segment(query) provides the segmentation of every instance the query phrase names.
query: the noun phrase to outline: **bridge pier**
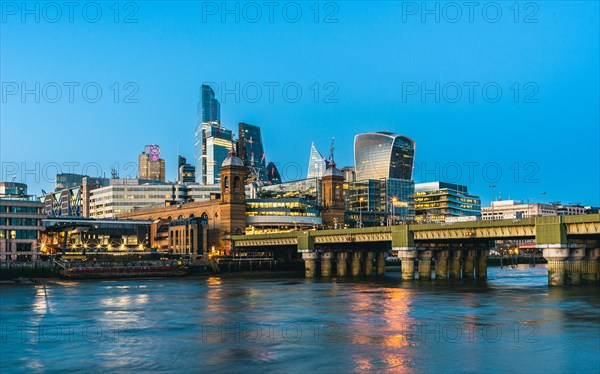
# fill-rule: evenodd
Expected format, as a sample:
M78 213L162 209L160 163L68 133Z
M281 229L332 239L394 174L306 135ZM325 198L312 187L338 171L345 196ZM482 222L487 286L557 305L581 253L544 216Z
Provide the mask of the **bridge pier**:
M321 275L324 277L330 277L332 273L332 263L333 253L329 252L323 252L321 255Z
M474 279L475 267L476 250L472 250L470 249L468 250L464 250L463 253L463 278L466 279Z
M415 276L415 272L414 263L417 256L417 252L413 247L408 249L403 249L398 251L398 256L401 261L401 276L402 280L414 280Z
M316 275L317 267L316 269L316 264L318 256L318 252L306 252L302 254L302 257L305 263L305 277L315 277Z
M448 279L448 250L438 250L435 254L435 269L436 279Z
M365 253L364 264L364 272L365 276L372 276L373 272L373 265L374 253L372 252L367 252Z
M352 253L351 266L351 275L354 276L359 276L360 274L360 269L362 253L360 252L354 252Z
M385 263L386 253L384 252L381 252L377 253L377 259L376 274L379 276L384 276L385 274Z
M460 279L461 277L461 266L462 250L460 249L452 249L451 252L449 260L449 278L454 279Z
M347 267L348 253L346 252L338 252L337 255L337 271L336 275L339 277L345 277L347 274Z
M431 267L432 251L428 249L426 250L422 250L418 252L418 267L419 279L431 279Z
M583 284L590 284L598 282L600 279L598 260L600 257L600 248L588 248L585 259L583 260L582 269L581 279Z
M571 248L569 252L569 256L565 264L565 285L581 285L582 262L586 251L585 246L577 248Z
M477 256L475 260L475 275L477 279L486 279L487 277L487 258L489 254L489 250L485 249L486 250L478 250L477 252Z
M542 246L543 252L543 256L548 262L547 266L548 270L548 286L561 286L565 285L565 262L569 255L569 248L565 245L557 245L555 246L547 245Z

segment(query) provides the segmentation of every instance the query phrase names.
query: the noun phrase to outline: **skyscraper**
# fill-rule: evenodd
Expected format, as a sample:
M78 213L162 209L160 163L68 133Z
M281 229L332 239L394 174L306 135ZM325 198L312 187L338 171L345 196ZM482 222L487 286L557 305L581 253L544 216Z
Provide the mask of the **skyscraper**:
M143 179L164 182L165 180L165 161L160 158L160 147L157 145L146 145L144 151L139 156L139 160L138 169L139 179Z
M215 98L215 94L211 87L207 85L202 85L200 102L198 102L197 115L198 122L196 126L195 135L195 154L196 182L203 184L215 184L220 182L220 168L224 159L227 158L233 147L233 138L231 130L221 127L220 120L220 102Z
M271 184L281 184L282 182L280 174L276 166L273 162L270 162L267 166L267 181Z
M195 167L187 163L187 159L179 154L178 159L178 183L191 183L195 182Z
M215 93L213 89L208 85L201 85L200 101L198 103L198 110L197 108L198 116L198 124L202 123L211 122L220 122L220 105L219 101L215 97Z
M310 152L308 170L307 179L315 178L319 178L323 176L328 167L327 162L315 146L314 143L312 143Z
M262 140L260 127L241 122L239 124L239 132L238 155L239 157L249 169L249 178L257 180L266 180L266 170L265 154Z
M356 135L354 147L356 181L372 179L391 178L395 179L412 180L412 175L415 147L415 142L407 137L387 132L370 132Z

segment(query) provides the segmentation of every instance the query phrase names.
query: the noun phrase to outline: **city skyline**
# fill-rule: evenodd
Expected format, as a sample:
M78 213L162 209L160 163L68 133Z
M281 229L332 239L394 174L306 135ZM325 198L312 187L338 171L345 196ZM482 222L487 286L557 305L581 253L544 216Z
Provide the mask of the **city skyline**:
M169 11L144 3L138 12L139 24L116 25L107 22L93 25L101 47L109 40L118 59L102 57L101 52L86 48L84 40L92 34L89 22L25 24L8 19L2 26L3 55L16 56L1 62L6 94L11 82L26 83L28 89L51 82L97 82L103 90L103 100L91 104L79 96L71 104L64 90L62 100L51 104L42 94L38 104L33 96L5 95L1 116L0 160L3 180L11 180L16 165L17 180L28 184L32 193L40 194L42 188L49 189L58 164L67 173L70 162L74 173L84 173L83 166L96 162L106 177L117 163L121 177L131 176L140 145L160 143L167 166L167 179L176 180L176 158L179 153L192 160L194 152L189 129L196 125L198 93L202 83L212 83L218 90L215 97L221 100L221 123L231 129L240 121L261 124L264 143L269 145L269 158L286 167L279 170L284 180L299 179L293 172L298 168L306 175L306 149L313 140L319 149L327 149L331 136L337 137L337 159L340 166L353 165L352 137L359 132L385 130L403 134L420 144L415 160L415 183L438 180L467 185L487 206L493 195L541 202L558 201L600 205L597 101L598 30L592 26L599 6L591 2L576 8L563 3L545 3L536 15L539 22L528 24L505 20L494 24L478 19L473 23L421 22L410 19L403 23L400 5L379 3L368 10L349 3L340 4L337 23L275 22L256 29L249 22L230 23L231 30L215 36L206 31L214 20L199 24L201 5L173 6ZM173 35L179 47L191 42L189 34L205 44L201 52L190 51L191 57L179 60L159 58L172 54L174 46L159 40L154 25L159 13L167 25L182 25ZM321 67L318 73L293 61L300 60L293 51L306 42L313 42L315 60ZM501 101L491 102L479 92L470 103L467 82L477 82L476 88L497 84L503 93ZM147 50L159 75L153 74L138 56L137 40L144 33L157 42ZM262 38L268 45L280 44L286 53L275 54L258 46L255 54L245 54L239 44ZM243 39L222 49L218 64L210 64L199 56L227 41L232 32ZM351 30L366 17L377 18L382 32L360 35ZM48 63L27 68L37 58L21 48L28 35L37 35L31 45ZM344 34L351 35L365 49L363 54L331 41ZM57 147L75 127L95 137ZM303 97L297 103L281 95L281 87L300 85ZM81 52L106 64L87 66L69 64ZM551 146L561 131L569 137L568 156ZM448 102L449 93L457 88L451 82L458 82L464 98L456 103ZM262 89L261 100L252 103L254 82ZM278 87L272 103L268 100L268 87ZM468 54L472 59L455 62L453 55ZM412 39L403 32L412 29L423 30ZM240 55L247 58L243 69L234 64ZM112 38L121 26L124 36L121 42ZM580 47L588 51L586 59L573 51ZM120 94L118 104L113 101L117 81ZM499 34L517 42L508 44L497 38ZM89 167L86 173L97 177L97 167ZM331 58L323 58L321 51L333 51ZM538 102L523 102L525 96L533 96ZM18 146L20 139L28 139L28 147ZM28 134L45 132L44 137L32 137ZM135 103L124 102L126 96L139 101ZM493 54L500 47L504 54ZM366 73L362 66L373 66ZM575 25L566 20L579 19ZM304 35L297 40L290 35ZM468 53L476 47L478 54Z

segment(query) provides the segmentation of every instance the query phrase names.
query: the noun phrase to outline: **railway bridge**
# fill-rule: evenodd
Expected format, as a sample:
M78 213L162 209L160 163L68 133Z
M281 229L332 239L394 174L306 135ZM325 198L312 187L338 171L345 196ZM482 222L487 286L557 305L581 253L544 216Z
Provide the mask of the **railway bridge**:
M274 250L293 247L300 252L305 263L305 276L314 278L318 273L325 278L334 275L341 277L348 275L348 263L351 276L378 274L385 274L385 258L391 253L401 260L402 280L414 280L416 271L419 279L431 279L433 262L436 279L487 278L487 257L496 240L534 239L537 247L548 262L548 284L552 286L575 285L600 282L600 214L540 217L533 218L430 224L401 225L366 228L277 233L257 235L233 235L229 237L238 251Z

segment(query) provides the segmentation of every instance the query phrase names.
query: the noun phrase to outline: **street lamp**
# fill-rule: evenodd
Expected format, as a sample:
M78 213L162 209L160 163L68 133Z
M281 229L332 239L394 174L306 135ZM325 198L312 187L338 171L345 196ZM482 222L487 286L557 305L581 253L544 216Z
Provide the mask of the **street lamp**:
M495 219L494 212L494 204L493 206L494 198L494 190L496 186L496 184L492 184L488 186L491 188L492 194L491 203L492 215L491 219L493 220Z
M362 203L364 200L365 199L361 196L359 199L360 204L359 213L359 227L363 228L362 215Z

